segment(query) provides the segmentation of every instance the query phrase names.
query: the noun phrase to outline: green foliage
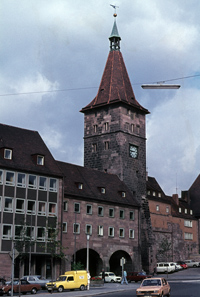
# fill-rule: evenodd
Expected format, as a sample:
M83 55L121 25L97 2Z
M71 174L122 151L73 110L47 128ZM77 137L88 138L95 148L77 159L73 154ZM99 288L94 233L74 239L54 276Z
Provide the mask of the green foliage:
M75 271L76 270L84 270L84 265L80 262L76 262L78 263L74 263L71 265L71 269Z

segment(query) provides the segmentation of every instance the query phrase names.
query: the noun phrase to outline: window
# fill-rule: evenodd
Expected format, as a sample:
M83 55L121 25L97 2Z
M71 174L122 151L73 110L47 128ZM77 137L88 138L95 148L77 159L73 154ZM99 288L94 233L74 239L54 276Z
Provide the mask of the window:
M4 159L7 159L11 160L12 158L12 150L10 149L4 149Z
M7 171L6 174L6 185L14 185L15 181L15 176L14 172L11 172Z
M56 192L57 192L57 180L53 178L50 178L49 183L49 191Z
M135 125L133 124L131 124L131 132L134 133L135 131Z
M64 211L68 211L68 201L64 201Z
M104 149L107 150L109 149L109 141L105 141L104 144Z
M101 193L104 194L105 194L106 191L104 187L101 188Z
M125 198L126 196L126 192L122 191L122 197Z
M63 226L62 231L65 233L67 233L67 222L63 222Z
M187 209L185 209L185 214L187 214Z
M80 234L80 224L78 223L74 223L73 226L73 233L76 234Z
M130 211L129 216L130 220L134 220L134 211Z
M153 196L156 196L156 192L154 190L153 192Z
M88 224L86 224L86 234L91 235L92 233L92 226Z
M166 209L166 213L169 213L169 206L167 206Z
M193 240L193 234L191 233L186 233L188 232L184 233L185 240Z
M43 166L44 164L44 156L38 155L37 158L37 165L39 165Z
M191 229L193 225L191 220L184 220L184 226L186 227L190 227Z
M98 216L103 216L104 214L104 208L102 206L98 206Z
M114 237L114 228L113 227L109 227L108 230L108 236L110 237Z
M93 125L93 130L95 134L97 131L97 125L95 125L97 124Z
M36 176L34 175L29 175L28 180L28 187L31 188L36 188Z
M16 213L24 213L25 209L25 203L24 199L21 199L17 198L16 201Z
M42 216L46 215L46 202L39 201L38 204L38 215L44 215Z
M90 204L86 205L86 213L88 214L92 214L92 205L88 205Z
M5 197L4 202L4 211L7 212L13 212L13 198L9 197Z
M147 195L151 195L151 191L149 189L147 192Z
M109 217L114 217L114 209L113 208L109 208Z
M106 121L104 124L104 130L107 131L108 131L109 125L108 121L107 123Z
M35 228L33 227L28 227L30 226L26 227L26 236L30 239L34 239L35 238L34 234L35 232Z
M47 190L47 178L45 177L41 177L40 175L39 180L39 189L43 190Z
M26 185L26 175L23 173L18 173L17 178L17 186L20 187L25 187Z
M82 183L78 183L78 189L82 190L83 188L83 184Z
M55 240L57 237L57 230L54 228L48 228L47 237L49 242L50 241L55 241Z
M0 195L0 212L2 208L2 197Z
M74 212L79 213L80 213L80 203L74 203Z
M3 172L4 171L0 170L0 184L4 183L3 182Z
M98 228L98 234L99 236L103 236L103 226L99 225Z
M159 211L159 205L156 205L156 211Z
M12 225L3 225L3 239L11 239L12 237Z
M124 233L125 235L124 231L124 230L125 229L121 228L119 230L119 237L124 237Z
M28 199L27 208L27 213L31 214L35 214L35 201L29 200Z
M158 197L161 197L161 193L159 191L158 193Z
M139 136L140 132L140 126L138 124L136 128L137 129L137 133Z
M19 238L23 239L23 230L24 232L23 226L21 226L15 225L15 239L21 239Z
M37 227L37 241L45 241L45 228L43 227Z
M129 238L134 238L134 230L133 229L129 229Z
M179 206L179 213L181 213L181 208Z
M49 203L49 215L56 215L56 206L58 206L54 203Z
M124 219L124 210L120 210L119 213L119 217L120 219Z
M193 210L190 210L190 215L193 215Z
M93 153L97 152L97 144L95 143L93 144L92 145L92 151Z

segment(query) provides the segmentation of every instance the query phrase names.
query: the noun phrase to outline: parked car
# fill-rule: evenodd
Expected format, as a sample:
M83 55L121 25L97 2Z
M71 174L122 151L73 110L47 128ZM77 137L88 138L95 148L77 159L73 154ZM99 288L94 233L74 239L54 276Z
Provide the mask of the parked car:
M171 262L159 262L161 263L157 263L157 273L170 273L175 271L175 264Z
M18 280L17 280L13 282L13 292L16 293L20 291L21 293L25 294L29 292L32 294L36 294L39 289L40 291L41 287L39 284L31 284L27 281L25 279L21 279L23 280L20 280L20 285ZM7 294L7 295L11 295L12 286L11 281L10 283L6 285L0 286L0 295Z
M166 279L162 278L150 278L143 280L143 281L138 289L136 289L136 293L137 297L148 296L148 297L155 296L170 296L170 286Z
M131 281L135 281L136 282L144 280L144 279L152 277L151 275L147 275L141 272L127 272L127 280L130 284Z
M29 276L23 276L22 279L24 279L28 281L29 283L34 284L40 284L42 289L46 289L46 283L50 282L48 281L50 280L44 279L39 275L31 275Z
M120 276L116 276L113 272L105 272L105 282L121 282L122 278ZM101 271L100 276L102 279L102 273Z
M198 261L190 260L184 260L184 261L187 265L189 267L199 267L200 265L200 263Z
M174 262L175 267L175 271L179 271L183 269L181 265L176 262Z
M182 261L177 261L177 265L178 263L183 269L187 269L188 267L186 263Z

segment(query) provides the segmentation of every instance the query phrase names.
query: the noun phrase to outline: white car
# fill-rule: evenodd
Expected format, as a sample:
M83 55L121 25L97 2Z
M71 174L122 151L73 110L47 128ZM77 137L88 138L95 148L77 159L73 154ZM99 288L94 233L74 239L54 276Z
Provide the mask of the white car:
M199 267L200 265L200 263L198 261L190 260L184 260L184 261L187 265L189 267Z
M116 276L113 272L105 272L105 282L114 282L112 283L117 282L121 282L122 278L120 276ZM102 279L102 273L101 271L100 276Z
M31 275L29 276L23 276L22 279L24 279L28 281L29 283L34 284L38 284L40 285L42 289L46 289L46 283L50 281L46 279L42 279L41 276L35 275Z

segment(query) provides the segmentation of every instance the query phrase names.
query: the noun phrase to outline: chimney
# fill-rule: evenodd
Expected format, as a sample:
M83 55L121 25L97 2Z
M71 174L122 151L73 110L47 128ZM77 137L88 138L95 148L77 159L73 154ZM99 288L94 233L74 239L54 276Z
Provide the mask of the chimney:
M173 193L172 198L177 205L179 205L179 199L178 194L174 194Z

